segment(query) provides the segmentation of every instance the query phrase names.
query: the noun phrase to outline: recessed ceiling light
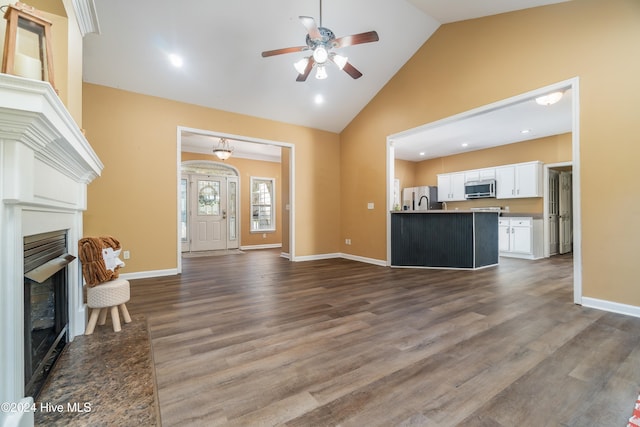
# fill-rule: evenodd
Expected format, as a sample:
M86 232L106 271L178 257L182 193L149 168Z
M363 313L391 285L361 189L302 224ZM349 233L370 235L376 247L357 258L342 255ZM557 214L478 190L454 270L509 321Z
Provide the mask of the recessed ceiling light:
M420 152L419 155L421 156L425 156L426 153L424 152Z
M317 104L322 104L324 102L324 98L321 94L317 94L314 98L314 102Z
M521 129L521 134L527 134L531 132L531 129L523 129L522 131Z
M467 143L462 143L461 146L466 148L467 147L470 145Z
M183 65L183 58L175 54L170 54L169 57L169 59L172 65L178 68L182 67Z

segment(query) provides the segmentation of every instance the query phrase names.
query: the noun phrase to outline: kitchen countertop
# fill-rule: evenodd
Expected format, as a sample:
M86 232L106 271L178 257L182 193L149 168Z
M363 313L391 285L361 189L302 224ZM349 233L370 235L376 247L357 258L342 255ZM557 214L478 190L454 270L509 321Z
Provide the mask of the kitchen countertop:
M527 213L507 212L501 212L501 217L526 217L524 218L530 217L534 219L543 219L543 214L541 213Z
M489 211L480 211L466 210L468 209L462 210L458 210L452 209L450 210L436 210L414 211L391 211L392 214L426 214L443 213L458 214L481 213L500 213L496 211L495 212Z
M391 214L422 214L445 213L457 214L480 213L498 213L502 217L529 217L535 219L543 219L543 213L529 213L507 212L503 211L499 212L495 211L483 211L464 209L455 210L454 208L450 210L436 210L414 211L390 211Z

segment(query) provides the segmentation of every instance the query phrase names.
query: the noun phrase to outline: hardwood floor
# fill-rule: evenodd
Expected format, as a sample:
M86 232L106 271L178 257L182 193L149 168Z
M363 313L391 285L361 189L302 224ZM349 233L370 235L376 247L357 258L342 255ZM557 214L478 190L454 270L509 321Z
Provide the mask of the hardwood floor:
M151 334L163 426L207 425L368 426L625 426L640 389L640 319L579 307L572 303L572 258L564 256L537 261L502 259L498 267L475 271L393 269L340 259L294 263L279 257L278 251L266 250L226 256L183 259L183 275L131 281L132 298L128 305L130 313L147 316Z

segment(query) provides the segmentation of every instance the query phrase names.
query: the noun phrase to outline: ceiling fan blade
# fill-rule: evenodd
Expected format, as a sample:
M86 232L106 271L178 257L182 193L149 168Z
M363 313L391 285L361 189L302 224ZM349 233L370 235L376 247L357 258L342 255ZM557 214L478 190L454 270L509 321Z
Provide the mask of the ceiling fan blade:
M333 41L333 47L337 48L349 46L366 43L378 41L379 37L376 31L368 31L370 32L361 33L342 37L338 38Z
M362 77L363 74L352 65L348 62L347 62L343 68L343 72L344 71L348 74L354 79L358 79L358 78Z
M310 57L309 59L306 67L304 73L298 75L298 76L295 81L302 82L306 81L306 80L315 64L313 57Z
M296 47L292 47L273 50L267 51L262 52L262 57L268 57L283 54L298 52L310 49L307 47L309 46L298 46Z
M322 36L319 31L314 18L306 16L298 16L303 25L306 29L311 39L318 40L322 39Z

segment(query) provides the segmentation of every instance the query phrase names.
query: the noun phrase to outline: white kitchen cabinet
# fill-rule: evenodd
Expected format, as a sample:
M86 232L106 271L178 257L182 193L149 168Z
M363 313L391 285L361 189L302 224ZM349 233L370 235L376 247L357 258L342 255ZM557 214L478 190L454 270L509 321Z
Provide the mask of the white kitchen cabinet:
M464 193L465 175L464 172L455 172L457 173L444 174L440 174L437 176L438 196L438 202L465 201Z
M519 217L505 218L503 217L499 219L499 250L500 256L517 257L521 258L536 259L542 257L542 220L535 220L531 217Z
M503 166L495 168L496 180L496 199L518 198L537 197L542 197L543 186L542 185L542 163L537 161Z
M495 168L485 168L481 169L465 171L465 182L483 180L491 179L495 179Z

